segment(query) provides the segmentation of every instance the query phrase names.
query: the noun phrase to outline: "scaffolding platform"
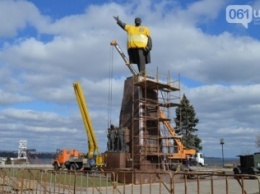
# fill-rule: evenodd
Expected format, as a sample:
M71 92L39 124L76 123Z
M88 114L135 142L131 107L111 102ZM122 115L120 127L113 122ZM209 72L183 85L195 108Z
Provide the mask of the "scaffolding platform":
M169 92L178 91L181 89L178 87L173 85L173 83L165 83L161 82L157 79L158 80L149 77L137 75L136 77L135 75L135 85L138 86L145 88L148 88L154 90L160 90L165 92Z

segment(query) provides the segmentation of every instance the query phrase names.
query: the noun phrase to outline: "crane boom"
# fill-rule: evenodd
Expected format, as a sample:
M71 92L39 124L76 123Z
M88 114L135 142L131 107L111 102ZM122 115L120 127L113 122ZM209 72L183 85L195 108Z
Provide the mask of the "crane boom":
M103 156L104 155L100 154L98 145L90 117L87 106L81 86L79 82L74 82L73 85L74 90L77 102L79 107L86 132L88 141L88 151L87 158L81 153L76 149L63 149L58 152L53 163L54 169L57 170L64 168L66 168L69 170L84 170L82 169L90 170L95 168L99 168L101 171L104 164L103 161Z
M86 102L84 96L81 86L79 82L75 82L73 85L76 97L81 114L82 118L85 128L88 140L88 145L89 149L88 154L88 158L92 158L96 150L97 154L100 154L98 144L95 135L94 131L88 110Z
M186 149L183 144L180 138L178 137L177 136L175 131L171 126L168 120L163 120L163 123L168 130L171 135L177 138L174 138L175 141L177 145L178 149L177 153L172 153L171 156L167 157L170 159L186 159L187 155L192 156L196 154L196 150L194 149ZM163 119L166 119L166 117L162 110L159 110L160 116Z
M137 75L138 74L130 63L130 62L120 47L114 39L110 44L116 48L118 52L121 56L127 66L132 73L133 75Z

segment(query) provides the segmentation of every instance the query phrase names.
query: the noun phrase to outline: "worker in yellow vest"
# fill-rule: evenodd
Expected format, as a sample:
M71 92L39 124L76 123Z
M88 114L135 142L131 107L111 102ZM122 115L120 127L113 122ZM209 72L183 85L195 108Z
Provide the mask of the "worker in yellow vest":
M123 23L119 18L118 16L114 16L114 18L117 22L118 25L127 32L128 37L127 38L127 46L129 58L131 64L137 64L140 74L142 75L146 74L145 69L145 64L147 64L151 62L150 52L152 48L152 41L149 28L141 25L141 18L137 17L136 19L135 17L135 25L131 25Z

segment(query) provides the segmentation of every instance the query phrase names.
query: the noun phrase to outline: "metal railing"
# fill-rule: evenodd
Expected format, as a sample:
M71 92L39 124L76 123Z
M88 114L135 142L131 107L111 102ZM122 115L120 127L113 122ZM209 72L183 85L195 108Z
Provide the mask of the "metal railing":
M181 194L179 193L188 194L256 194L260 193L260 177L253 175L236 175L217 172L181 172L175 173L171 171L155 172L123 170L111 172L86 172L64 171L58 171L38 169L18 168L0 168L0 193L3 194L7 193L26 194L76 194L114 194L118 193L123 194L133 194L137 193L152 194L152 193L159 194Z

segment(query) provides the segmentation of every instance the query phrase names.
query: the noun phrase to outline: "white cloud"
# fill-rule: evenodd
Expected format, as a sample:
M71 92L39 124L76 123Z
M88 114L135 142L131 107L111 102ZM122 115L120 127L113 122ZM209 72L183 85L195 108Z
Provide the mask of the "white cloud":
M5 0L1 0L0 3L0 21L1 25L0 32L0 38L1 36L6 37L16 36L19 30L23 30L27 25L30 25L36 28L41 25L46 26L45 24L48 23L49 19L48 17L42 16L39 12L38 8L34 5L33 4L26 1Z
M197 1L187 6L187 8L182 10L178 10L177 13L178 18L182 20L182 22L186 22L191 24L198 23L204 23L209 22L214 19L216 19L216 18L223 7L226 3L226 1L221 0L217 1L207 0L199 0L201 1Z
M217 132L222 134L224 135L228 135L226 134L230 135L239 134L243 136L246 133L248 136L249 134L254 136L258 130L250 128L244 128L240 127L235 129L229 128L225 128L217 130Z
M6 118L15 119L20 120L18 119L25 120L33 120L31 121L43 119L44 120L50 120L50 119L54 121L54 120L57 121L58 115L54 113L38 112L37 111L22 109L24 110L10 109L6 109L2 111L2 114L4 114Z
M12 104L20 102L26 102L31 101L31 97L27 96L24 96L19 94L15 94L10 92L10 93L5 91L1 91L0 89L0 104L3 105Z

